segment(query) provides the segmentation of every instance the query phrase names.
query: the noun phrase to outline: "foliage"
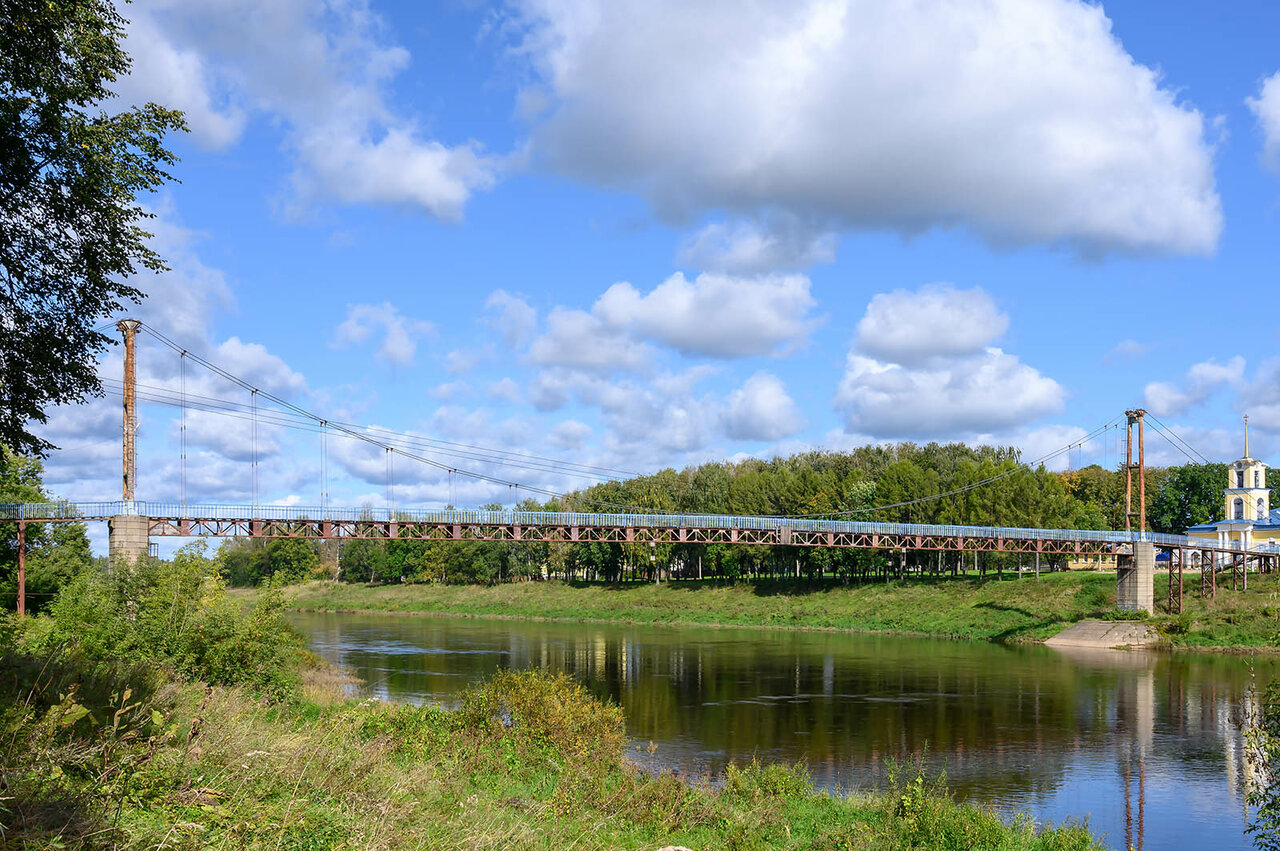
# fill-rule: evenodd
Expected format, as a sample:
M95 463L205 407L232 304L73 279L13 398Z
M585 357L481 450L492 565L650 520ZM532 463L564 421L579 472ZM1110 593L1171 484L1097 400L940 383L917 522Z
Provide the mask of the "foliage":
M510 730L516 730L537 749L549 754L557 763L572 762L582 764L617 764L621 759L626 744L622 710L616 706L602 705L578 683L565 674L547 674L534 670L499 671L487 682L463 691L459 723L488 736L503 736Z
M73 646L90 658L127 663L169 664L181 676L217 684L245 683L276 699L287 695L297 682L295 667L302 641L283 616L279 591L269 588L247 614L227 597L215 561L207 556L205 541L199 540L182 547L168 564L147 558L113 564L109 572L86 568L62 592L50 609L53 626L49 639L52 643Z
M26 531L27 558L26 563L27 603L29 611L38 611L52 601L57 592L67 581L91 562L89 543L83 524L28 524ZM39 460L16 455L0 443L0 503L44 503L48 498L42 487L42 465ZM0 607L12 610L16 605L17 577L17 522L0 522Z
M181 114L150 104L110 114L111 84L129 71L130 60L121 47L125 23L109 0L5 0L0 5L0 281L0 316L4 316L0 347L0 441L23 453L41 454L52 445L28 431L29 422L46 422L45 408L101 392L95 362L110 340L94 327L126 303L144 295L127 281L138 268L163 271L163 261L149 246L141 222L152 215L137 202L138 194L153 191L172 177L166 170L177 160L163 144L165 134L185 127Z
M1112 529L1125 527L1124 475L1095 465L1062 473L1022 467L1016 449L944 444L869 446L846 452L808 452L782 458L718 462L601 484L546 504L527 499L515 507L533 511L588 510L627 506L642 511L790 516L821 515L891 522L1054 528ZM845 583L889 567L894 574L937 575L943 566L935 554L907 552L900 560L884 552L781 546L729 546L719 543L525 543L398 540L346 542L341 552L339 576L343 581L373 584L431 583L482 584L554 577L611 582L709 578L729 581L832 578ZM1148 511L1153 529L1185 528L1184 523L1198 522L1220 502L1220 480L1215 465L1148 470ZM1018 570L1017 554L983 554L982 572ZM921 496L962 491L946 498L916 502ZM1061 557L1049 556L1045 568L1062 567Z
M1280 684L1272 683L1263 696L1260 714L1246 730L1247 756L1256 779L1248 791L1248 802L1255 810L1253 818L1247 829L1257 847L1263 851L1280 851Z
M222 577L233 587L254 587L267 583L279 586L303 581L315 576L321 565L316 542L299 538L261 539L226 539L220 547L217 556Z
M1182 534L1191 526L1223 519L1223 489L1227 480L1227 468L1225 464L1190 464L1172 468L1156 490L1149 514L1150 527L1156 532Z

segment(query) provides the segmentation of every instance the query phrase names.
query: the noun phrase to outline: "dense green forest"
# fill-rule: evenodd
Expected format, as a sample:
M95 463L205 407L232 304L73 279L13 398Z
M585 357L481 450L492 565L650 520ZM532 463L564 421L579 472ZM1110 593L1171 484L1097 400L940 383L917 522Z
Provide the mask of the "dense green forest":
M527 499L515 507L525 510L637 511L785 516L819 515L883 521L1057 528L1124 529L1125 475L1096 465L1061 473L1023 467L1016 449L944 444L869 446L846 452L809 452L782 458L718 462L597 485L545 503ZM303 568L296 543L286 556L283 543L236 541L225 544L220 554L232 584L255 584L270 575L333 575L344 581L371 583L416 582L491 583L548 576L607 581L649 581L657 577L745 579L790 577L845 580L864 578L890 565L885 552L709 544L541 544L347 541L326 548L308 544L313 560ZM1178 533L1192 525L1220 518L1226 465L1205 464L1147 470L1147 517L1152 530ZM935 554L908 553L893 562L898 571L944 568ZM1018 556L982 554L980 570L1015 569Z

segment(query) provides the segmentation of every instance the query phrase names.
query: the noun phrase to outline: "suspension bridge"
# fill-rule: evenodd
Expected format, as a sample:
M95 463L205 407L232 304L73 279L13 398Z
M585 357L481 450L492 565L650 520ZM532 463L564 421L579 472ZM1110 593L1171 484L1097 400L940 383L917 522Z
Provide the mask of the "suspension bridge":
M107 522L110 560L146 557L151 537L220 537L510 542L517 543L719 544L761 546L852 548L900 552L1000 553L1083 558L1105 556L1116 558L1119 607L1154 611L1154 574L1158 551L1165 554L1170 567L1170 606L1181 610L1183 568L1193 566L1210 581L1221 568L1242 574L1246 584L1249 570L1273 570L1280 555L1274 548L1245 549L1239 542L1214 545L1187 536L1154 533L1146 529L1144 512L1132 510L1132 504L1145 505L1145 411L1126 411L1126 531L1117 531L871 522L845 518L874 509L854 509L822 516L788 517L658 513L589 500L606 512L334 507L328 503L327 471L322 505L309 507L258 505L256 433L260 403L275 406L267 421L284 416L314 425L325 448L327 435L335 434L383 449L387 460L389 491L392 459L395 455L448 472L450 480L459 475L551 497L564 497L556 491L440 462L415 447L397 446L377 430L327 420L256 386L189 351L134 319L118 323L124 337L122 500L115 501L0 504L0 520L16 523L18 530L18 609L24 611L24 561L26 528L29 524ZM253 474L254 503L246 505L190 503L186 498L186 369L191 362L250 393L254 433ZM158 502L135 499L137 430L136 335L141 329L180 356L182 501ZM924 495L908 504L955 495L1012 474L1007 472L946 494ZM551 460L521 453L513 465L536 470ZM151 394L150 402L175 403L172 391ZM495 456L470 446L473 460L494 460ZM206 410L219 411L206 399L197 401ZM608 469L570 465L599 474ZM1077 448L1075 443L1045 458ZM1172 577L1177 567L1176 602Z

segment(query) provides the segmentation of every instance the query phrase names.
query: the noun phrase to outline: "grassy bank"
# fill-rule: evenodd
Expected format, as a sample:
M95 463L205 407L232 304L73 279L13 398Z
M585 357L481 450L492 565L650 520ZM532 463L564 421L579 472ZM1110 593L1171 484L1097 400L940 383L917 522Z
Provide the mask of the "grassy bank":
M1082 827L1038 831L1026 822L1008 826L991 813L955 802L914 770L901 771L888 794L846 796L813 792L803 769L754 765L730 770L717 788L691 785L670 776L644 776L626 762L621 710L601 705L571 681L532 673L504 674L467 692L458 711L398 706L338 698L320 670L311 671L295 700L269 704L244 686L214 688L176 682L164 675L119 672L116 691L101 672L79 691L61 692L70 669L8 652L0 668L8 686L20 671L42 671L16 692L6 689L2 756L4 848L441 848L654 849L673 844L699 849L768 848L863 849L1087 849L1097 847Z
M1074 572L1045 574L1039 579L956 579L807 587L784 582L719 586L705 581L615 586L535 582L482 586L418 585L370 586L317 582L286 589L286 605L303 611L372 611L649 624L803 628L896 633L1004 641L1039 641L1082 619L1115 616L1115 573ZM1280 645L1280 581L1274 576L1251 576L1249 592L1235 592L1219 587L1216 600L1197 598L1189 574L1184 580L1184 614L1175 617L1164 613L1167 578L1156 577L1157 614L1151 619L1173 646L1208 648L1266 648Z
M504 672L463 692L457 709L389 705L348 697L341 676L309 654L282 614L280 595L267 590L246 607L228 598L204 546L194 543L165 565L148 559L101 573L89 567L66 586L45 615L23 619L0 615L0 848L542 849L657 848L674 844L692 848L937 849L1089 849L1097 846L1080 826L1040 831L1025 821L1007 825L992 813L956 802L916 769L897 770L886 793L842 795L814 791L803 768L753 765L730 769L714 786L641 773L627 758L622 710L602 704L571 679L534 672Z

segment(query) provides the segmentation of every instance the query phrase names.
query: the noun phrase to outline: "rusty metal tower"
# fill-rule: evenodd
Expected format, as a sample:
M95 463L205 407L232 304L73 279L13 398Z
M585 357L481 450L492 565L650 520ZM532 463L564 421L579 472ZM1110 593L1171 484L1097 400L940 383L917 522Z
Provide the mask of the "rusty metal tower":
M141 324L136 320L124 319L116 324L122 334L124 343L123 412L123 434L122 497L127 503L135 500L136 475L136 443L137 421L136 398L136 334Z
M1138 515L1138 532L1146 532L1145 504L1145 464L1144 419L1147 412L1143 409L1125 411L1127 422L1126 460L1125 531L1131 532L1133 515ZM1135 512L1132 505L1133 470L1138 469L1139 510ZM1134 427L1136 423L1138 434L1138 463L1134 464L1133 453Z

